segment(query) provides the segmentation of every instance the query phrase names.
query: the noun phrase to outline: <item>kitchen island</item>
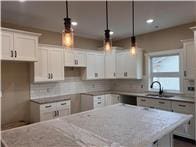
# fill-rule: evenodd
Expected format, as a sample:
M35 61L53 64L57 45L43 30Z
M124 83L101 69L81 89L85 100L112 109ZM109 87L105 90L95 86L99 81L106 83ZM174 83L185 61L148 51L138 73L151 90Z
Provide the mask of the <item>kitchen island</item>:
M172 136L172 132L179 126L186 123L191 119L192 115L187 115L140 107L122 104L117 104L102 108L88 111L52 120L33 124L27 126L9 130L2 132L2 141L5 147L56 147L75 146L73 147L82 146L97 146L101 147L106 146L110 146L117 147L121 146L138 147L172 147L173 145Z

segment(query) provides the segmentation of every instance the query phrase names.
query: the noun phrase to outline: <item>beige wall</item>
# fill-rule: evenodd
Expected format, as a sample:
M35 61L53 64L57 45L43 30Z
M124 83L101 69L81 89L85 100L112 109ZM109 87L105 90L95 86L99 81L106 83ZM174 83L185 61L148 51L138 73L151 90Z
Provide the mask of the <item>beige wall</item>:
M39 33L43 34L40 36L39 43L44 44L58 45L62 45L61 38L61 33L54 32L40 29L33 28L22 26L21 26L14 24L6 23L2 23L2 27L4 27L16 29L28 31ZM101 45L102 47L102 41L100 41L92 39L81 37L75 36L74 45L74 47L78 48L91 49L98 49Z
M189 28L196 25L196 21L195 23L191 23L183 25L170 28L154 32L141 35L137 36L136 38L138 47L143 48L146 52L164 50L175 49L183 47L182 46L182 42L181 44L180 40L193 38L193 33L191 29ZM129 48L130 46L130 38L126 38L121 40L113 42L113 44L116 46L121 46L125 48Z

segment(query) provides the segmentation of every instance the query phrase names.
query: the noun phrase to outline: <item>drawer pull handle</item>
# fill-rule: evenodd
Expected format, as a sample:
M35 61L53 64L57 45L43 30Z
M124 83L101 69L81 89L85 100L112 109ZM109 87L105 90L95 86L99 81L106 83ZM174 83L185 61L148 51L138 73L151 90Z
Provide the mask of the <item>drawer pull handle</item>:
M101 99L101 97L97 97L97 99Z
M45 108L49 108L53 106L49 105L47 106L45 106Z
M11 57L13 57L13 51L11 51Z
M159 102L159 104L165 104L165 102Z
M186 107L186 105L179 104L178 106L182 107Z
M101 104L101 102L96 103L99 104Z
M142 102L145 102L147 100L141 99Z
M17 51L15 51L15 57L17 57Z
M61 105L66 105L68 103L61 103Z

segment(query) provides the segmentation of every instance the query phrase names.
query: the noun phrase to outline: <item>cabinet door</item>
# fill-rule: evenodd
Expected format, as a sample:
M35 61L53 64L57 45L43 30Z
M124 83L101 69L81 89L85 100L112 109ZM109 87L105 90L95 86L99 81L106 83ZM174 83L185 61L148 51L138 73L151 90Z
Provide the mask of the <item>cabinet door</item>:
M1 31L2 35L2 48L1 59L6 60L12 60L14 59L14 55L13 42L13 33L11 32Z
M104 103L105 106L112 105L112 95L111 94L107 94L106 96L105 94Z
M97 75L97 77L95 78L100 79L104 79L104 62L105 64L104 59L104 54L97 54L96 57L96 68L95 66Z
M186 79L194 79L195 74L196 70L196 67L192 65L195 65L194 60L194 54L195 56L194 51L194 42L192 41L190 42L184 43L184 54L185 66L184 64L185 75L184 75Z
M74 56L74 52L71 50L66 50L65 53L65 66L66 66L70 67L68 66L72 67L75 66Z
M137 97L137 105L140 106L152 108L156 108L157 107L156 102L156 100L148 98L141 97Z
M38 61L39 62L35 62L34 65L34 82L42 82L50 80L49 78L48 63L48 50L43 48L39 48Z
M108 53L108 55L106 52L105 59L105 78L109 79L113 79L116 78L116 57L115 53L110 53L112 54Z
M125 53L117 53L116 60L116 74L117 78L125 78L125 64L128 64L126 63L125 62Z
M54 111L52 112L45 112L40 114L40 121L44 121L54 119L55 117L55 112Z
M59 49L49 49L48 52L48 70L50 74L51 72L51 80L53 81L64 80L64 57L63 50Z
M88 53L90 54L87 54L87 63L86 74L86 78L89 79L96 79L96 67L97 69L96 64L96 58L95 54L91 53L93 54Z
M120 95L113 94L111 95L112 99L112 104L116 104L121 102L121 100Z
M62 110L57 110L58 116L58 117L62 117L66 116L70 114L70 109L60 109Z
M86 54L83 52L79 51L75 51L75 62L77 67L86 67Z
M37 52L38 38L36 36L32 36L24 34L14 33L14 48L15 52L14 55L16 58L16 60L23 61L36 61L37 56Z
M136 60L137 56L138 55L132 55L128 52L127 51L124 59L126 61L125 66L125 71L127 74L126 78L136 79L134 78L136 78L137 68L137 62L136 64L137 58Z

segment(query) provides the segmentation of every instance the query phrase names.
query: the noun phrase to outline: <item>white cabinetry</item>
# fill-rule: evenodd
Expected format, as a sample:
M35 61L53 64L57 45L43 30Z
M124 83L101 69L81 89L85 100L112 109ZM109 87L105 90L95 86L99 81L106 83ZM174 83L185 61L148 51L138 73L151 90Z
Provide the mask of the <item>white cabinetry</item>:
M140 106L152 108L164 110L169 111L178 112L176 113L192 114L194 117L195 108L193 103L184 102L180 102L167 100L156 99L141 97L137 97L137 105ZM194 141L195 135L194 131L195 127L195 118L193 117L189 123L188 121L187 127L184 125L183 125L179 127L175 130L174 134L180 136L191 139L193 139Z
M194 52L194 41L192 40L185 40L183 41L184 57L184 75L185 79L193 79L195 78L196 70L196 66L192 66L195 65L194 60L195 60L194 57L195 59Z
M177 135L187 138L193 139L194 141L195 135L194 131L195 127L195 118L193 117L188 123L187 125L188 125L187 127L183 125L179 127L175 130L174 134ZM174 112L188 114L192 114L194 116L194 110L195 112L194 104L190 103L178 102L172 102L172 109Z
M48 120L56 118L65 116L70 114L70 100L66 100L58 102L44 104L40 104L33 102L31 102L31 121L32 123L42 121Z
M84 69L82 75L83 79L89 80L96 79L104 79L104 53L93 52L91 53L87 53L87 66L85 70Z
M87 111L93 109L104 107L104 102L105 96L103 95L95 96L83 94L81 96L81 111Z
M129 51L129 50L118 52L116 55L116 74L117 78L120 78L125 79L123 78L132 79L142 79L142 75L143 61L143 57L142 50L138 48L137 51L136 55L131 55Z
M58 48L45 46L40 46L39 49L38 62L35 62L34 65L34 82L40 82L57 81L64 80L64 53L62 48Z
M120 95L114 94L107 94L95 96L86 94L82 94L81 97L81 111L85 111L98 108L102 108L102 107L115 104L120 103L121 101Z
M74 49L68 50L69 49L65 50L65 66L68 67L86 67L86 53L83 51L78 50Z
M1 58L2 60L6 60L25 61L36 61L37 59L38 40L38 38L40 35L40 34L28 32L11 29L2 28L1 32L2 40L2 51Z
M121 98L120 95L114 94L106 94L105 97L105 106L110 105L116 104L121 102Z
M114 49L111 53L106 53L105 56L105 79L115 79L116 77L116 54Z

